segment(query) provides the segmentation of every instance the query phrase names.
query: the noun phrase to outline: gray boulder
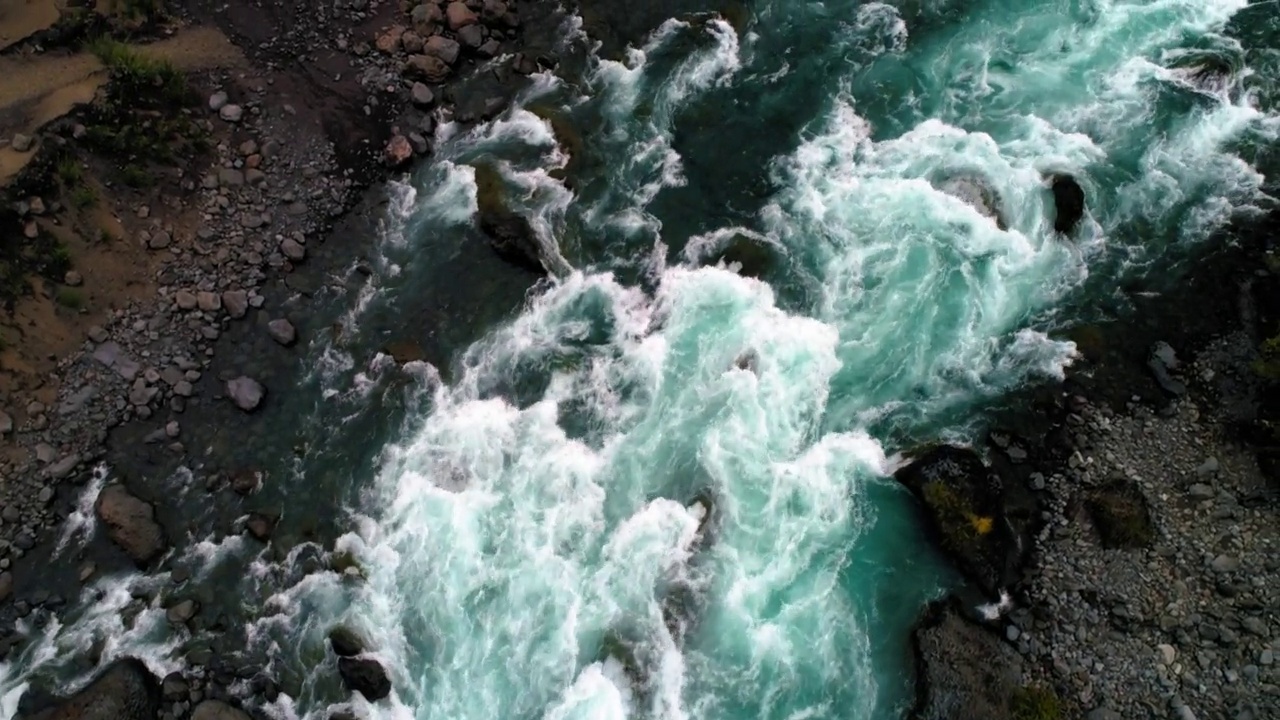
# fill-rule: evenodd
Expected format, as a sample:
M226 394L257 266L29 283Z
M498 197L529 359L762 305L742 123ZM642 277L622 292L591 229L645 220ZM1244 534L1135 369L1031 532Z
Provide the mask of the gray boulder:
M238 408L246 412L252 412L259 407L266 393L265 388L255 380L246 376L242 376L226 382L226 393Z
M150 504L134 496L122 484L113 484L103 489L97 499L95 508L98 515L107 528L108 536L118 545L140 566L146 566L166 549L167 543L163 530L154 517L154 510Z

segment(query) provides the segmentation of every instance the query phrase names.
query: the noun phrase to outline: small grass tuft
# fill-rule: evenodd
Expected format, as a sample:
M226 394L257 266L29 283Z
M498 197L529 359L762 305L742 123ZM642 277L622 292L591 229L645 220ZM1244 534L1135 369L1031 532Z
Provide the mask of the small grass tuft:
M84 297L82 292L76 288L66 287L61 287L56 294L56 300L58 304L66 308L74 310L81 310L84 306Z
M126 185L134 189L150 187L155 184L155 178L143 167L137 164L132 163L121 168L119 174L121 181Z
M1060 700L1052 688L1041 685L1032 685L1017 689L1011 699L1012 720L1059 720L1062 716L1062 709Z
M56 173L63 184L67 187L74 186L81 182L83 173L81 164L73 157L67 156L58 161L56 168Z
M187 104L192 96L185 76L169 62L149 57L126 44L108 37L101 37L90 43L88 49L106 66L123 97L139 100L152 99L159 102L180 105Z
M96 205L98 198L96 191L92 187L85 185L79 185L70 193L70 200L73 206L81 210L87 209Z

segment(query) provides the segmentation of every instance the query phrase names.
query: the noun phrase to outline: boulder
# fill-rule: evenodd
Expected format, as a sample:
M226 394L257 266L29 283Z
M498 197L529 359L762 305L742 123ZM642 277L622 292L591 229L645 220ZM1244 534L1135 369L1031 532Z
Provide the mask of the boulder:
M479 25L469 25L457 31L457 36L460 43L464 46L474 50L479 48L486 40L483 28Z
M1055 207L1055 218L1054 227L1057 232L1069 235L1076 227L1084 214L1085 208L1085 193L1079 184L1072 176L1064 174L1056 174L1051 177L1051 185Z
M24 153L30 151L34 145L34 139L30 136L21 133L17 133L12 136L10 145L13 150L20 153Z
M278 520L275 516L260 513L251 513L246 523L246 529L254 538L262 542L268 542Z
M944 445L928 449L895 474L895 478L913 492L922 505L930 527L938 543L964 575L993 600L1018 579L1024 553L1023 539L1014 534L1005 515L1006 484L996 471L986 466L976 452L970 449Z
M741 275L758 279L770 272L773 268L781 264L782 256L780 249L763 238L752 237L743 233L736 233L732 238L708 258L709 264L722 264L737 271Z
M489 237L491 246L500 257L512 264L544 275L546 271L542 263L540 248L532 228L526 218L510 210L504 199L501 178L495 167L488 165L478 165L476 169L477 199L478 207L477 214L481 230Z
M415 82L411 89L411 98L413 103L417 106L427 108L433 105L435 100L434 92L425 84L420 82Z
M154 720L161 708L160 683L141 661L129 657L113 663L84 689L65 699L59 701L54 706L29 716L30 720Z
M167 608L166 613L166 619L172 624L177 625L181 625L193 618L199 609L199 605L195 600L189 599L184 599Z
M414 8L409 15L415 32L424 37L432 35L444 20L444 13L440 7L433 2L426 2Z
M915 710L910 716L924 720L989 720L995 718L1022 717L1013 712L1012 701L1022 686L1022 660L1013 648L994 634L965 620L956 609L945 603L937 603L927 609L912 635L917 667L917 697Z
M234 402L237 407L246 412L252 412L258 408L266 392L264 387L255 380L246 376L242 376L226 382L226 390L228 397Z
M417 343L411 340L397 340L387 343L383 348L383 352L393 357L397 363L402 365L409 362L420 361L425 360L425 353L422 347Z
M419 78L431 83L440 83L447 79L450 73L450 66L440 58L433 55L420 54L410 56L403 69L403 74L409 77Z
M121 484L113 484L103 489L97 499L95 506L97 514L106 527L109 537L127 553L140 567L144 567L165 550L167 543L163 530L154 517L154 510L150 504L134 496Z
M453 65L457 60L460 53L460 46L457 41L437 35L429 38L425 41L423 48L423 54L436 57L442 60L449 65Z
M196 707L191 716L191 720L252 720L251 716L239 709L219 700L205 700Z
M479 19L475 13L463 2L455 1L448 4L445 14L450 29L456 32L462 28L468 26L478 23Z
M289 320L283 318L279 318L268 322L268 334L279 344L287 347L292 345L296 342L297 334L295 329Z
M484 22L491 25L501 23L508 10L507 4L501 0L485 0L482 7L481 16Z
M395 134L390 139L384 149L384 161L387 166L391 168L398 168L404 166L413 156L413 148L409 140L403 135L399 134Z
M393 54L399 50L401 45L402 37L405 31L403 26L396 25L392 27L386 32L378 36L375 41L376 48L381 52L387 54Z
M992 219L1000 230L1006 230L1008 226L1001 210L1001 200L999 194L982 178L975 175L955 175L941 180L937 185L938 189L971 205L983 215Z
M340 657L338 664L339 672L345 684L350 690L359 692L371 701L376 701L387 697L391 690L391 684L381 663L375 659L367 657Z
M292 237L286 237L281 241L280 248L282 254L292 262L297 263L305 259L306 253L305 246Z
M222 293L221 297L223 306L225 307L230 317L237 319L243 318L247 313L248 307L248 296L246 291L242 290L230 290Z
M421 53L424 46L424 40L422 36L413 31L406 31L401 38L401 46L406 53L412 54Z
M354 657L364 652L364 644L359 635L352 630L344 626L336 626L330 632L328 636L330 644L336 655L340 657Z

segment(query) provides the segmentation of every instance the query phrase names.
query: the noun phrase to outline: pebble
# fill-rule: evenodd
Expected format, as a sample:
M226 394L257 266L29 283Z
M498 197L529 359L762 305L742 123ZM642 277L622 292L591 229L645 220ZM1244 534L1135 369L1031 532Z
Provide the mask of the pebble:
M219 112L228 102L228 96L226 92L222 91L216 91L209 97L208 104L209 109L214 112Z
M220 118L225 121L231 123L236 123L240 122L243 116L243 109L240 105L232 104L226 104L221 107L218 112Z
M1211 563L1211 569L1215 572L1222 574L1232 573L1238 571L1241 566L1241 562L1239 558L1224 554L1214 558Z

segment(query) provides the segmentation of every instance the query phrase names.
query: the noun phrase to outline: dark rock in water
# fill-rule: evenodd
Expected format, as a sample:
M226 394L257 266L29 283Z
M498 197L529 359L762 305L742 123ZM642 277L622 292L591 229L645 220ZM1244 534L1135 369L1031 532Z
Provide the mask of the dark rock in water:
M251 716L243 711L219 700L205 700L197 706L191 716L191 720L252 720Z
M1078 182L1071 175L1057 174L1052 176L1051 184L1056 211L1054 227L1057 232L1065 234L1071 233L1084 215L1085 207L1085 194Z
M371 701L376 701L389 696L391 689L391 684L382 665L376 659L365 657L341 657L338 662L339 672L345 684L350 690L359 692Z
M496 168L490 165L484 164L475 167L477 190L478 219L481 228L490 239L490 245L500 257L512 264L540 274L545 274L538 242L532 228L526 218L510 210L503 196L502 180Z
M1092 491L1086 497L1085 505L1105 548L1141 548L1149 546L1153 541L1155 533L1146 499L1141 490L1133 481L1125 479L1115 479Z
M190 689L189 684L180 672L173 672L165 677L162 684L162 691L163 697L167 700L178 700L186 698Z
M747 350L736 359L734 364L736 368L757 374L758 356L754 350Z
M752 237L743 233L737 233L727 243L708 258L710 264L723 264L734 269L740 274L747 277L760 278L764 276L781 263L782 259L780 250L766 240Z
M246 376L242 376L226 382L226 393L240 410L247 412L252 412L260 405L266 392L265 388L255 380Z
M359 718L350 708L339 708L341 709L332 710L328 716L328 720L359 720Z
M115 662L84 689L53 707L32 715L21 714L30 720L154 720L161 707L160 683L141 661L129 658Z
M231 486L234 492L240 495L248 495L255 492L261 488L263 480L263 475L262 471L253 469L244 469L235 473L231 479Z
M945 603L936 603L927 610L913 634L917 671L916 705L911 716L923 720L989 720L1014 717L1011 700L1022 689L1022 660L1014 649L994 634L965 620L956 609Z
M1007 222L1003 214L1000 196L984 179L974 175L955 175L937 182L938 189L971 205L983 215L993 219L1000 230L1007 230Z
M910 489L922 503L931 527L937 535L941 546L965 575L993 599L1017 579L1022 560L1024 544L1012 531L1005 516L1006 484L997 472L987 467L974 451L952 446L940 446L930 450L896 473L896 479Z
M384 352L394 358L397 363L402 364L415 361L421 361L425 359L425 353L421 347L416 342L405 340L407 341L395 341L387 343L384 347Z
M364 652L364 643L356 632L344 626L336 626L330 632L328 638L331 646L336 654L340 657L351 657L356 656Z
M251 513L246 523L246 529L254 538L262 542L267 542L275 528L278 518L274 516L261 513Z
M184 624L197 614L200 605L194 600L190 599L186 599L178 602L167 609L166 614L166 618L171 624L178 625Z
M102 490L95 504L97 514L106 526L109 537L118 545L140 566L145 566L165 550L167 543L163 530L154 518L154 510L150 504L130 494L123 485L113 484Z

